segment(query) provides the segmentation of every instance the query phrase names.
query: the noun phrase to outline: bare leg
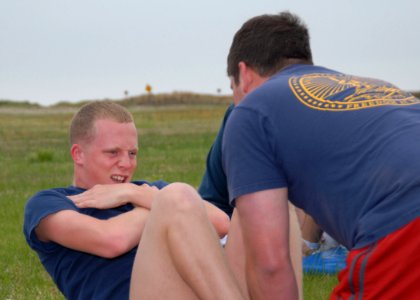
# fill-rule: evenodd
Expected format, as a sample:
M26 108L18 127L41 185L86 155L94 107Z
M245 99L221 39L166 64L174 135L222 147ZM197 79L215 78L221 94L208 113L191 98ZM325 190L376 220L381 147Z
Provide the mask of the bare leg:
M228 258L229 264L237 279L240 285L242 290L247 290L247 286L245 274L245 251L242 237L242 233L239 222L239 218L236 211L233 212L227 243L225 247L225 251ZM302 270L301 235L299 224L296 214L295 207L289 203L289 243L291 260L297 282L299 294L299 299L303 299L303 274Z
M144 230L133 268L130 293L130 299L243 299L239 286L229 268L223 251L219 243L218 237L207 217L205 209L201 199L193 188L185 184L176 183L168 186L159 192L153 203L150 215Z
M319 243L323 232L322 230L312 217L309 215L304 211L302 209L296 208L296 210L302 233L302 238L309 242L314 243ZM303 255L307 255L311 254L314 250L310 249L305 243L302 243L302 251Z
M234 273L236 278L239 283L241 290L248 291L246 280L245 267L245 252L242 231L240 227L240 221L236 209L234 209L230 224L227 242L225 246L225 252L227 256L229 265L231 269ZM247 295L247 299L249 299L248 294Z

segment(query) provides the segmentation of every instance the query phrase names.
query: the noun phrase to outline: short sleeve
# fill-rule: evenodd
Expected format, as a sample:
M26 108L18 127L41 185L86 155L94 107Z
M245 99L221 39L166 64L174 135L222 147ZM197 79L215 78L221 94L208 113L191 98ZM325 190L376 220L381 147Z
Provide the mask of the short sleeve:
M62 210L71 210L78 211L78 209L71 200L68 199L65 195L53 190L48 190L46 191L42 191L38 193L28 201L25 207L24 218L24 234L27 241L31 248L47 251L49 247L53 247L52 243L43 243L36 238L35 229L43 218Z
M223 143L223 163L227 177L230 200L232 205L237 197L247 194L268 189L286 187L286 180L279 161L275 152L274 141L273 137L274 131L267 118L255 110L244 107L238 106L233 112L227 123Z

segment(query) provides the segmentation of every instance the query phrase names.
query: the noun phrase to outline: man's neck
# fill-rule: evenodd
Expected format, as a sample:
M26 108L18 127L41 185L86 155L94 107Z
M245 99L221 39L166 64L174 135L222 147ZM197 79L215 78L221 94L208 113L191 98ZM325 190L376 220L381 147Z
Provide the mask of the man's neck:
M278 71L279 72L283 70L285 68L291 65L299 64L308 65L313 65L313 64L312 60L301 59L293 58L288 58L283 61L284 63L280 67Z

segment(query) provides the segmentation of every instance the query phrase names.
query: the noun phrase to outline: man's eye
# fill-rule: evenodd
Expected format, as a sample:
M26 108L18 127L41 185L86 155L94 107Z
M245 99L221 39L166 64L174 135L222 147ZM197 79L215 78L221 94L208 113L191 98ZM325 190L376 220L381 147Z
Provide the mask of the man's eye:
M135 151L130 151L129 154L131 157L136 157L137 156L137 152Z

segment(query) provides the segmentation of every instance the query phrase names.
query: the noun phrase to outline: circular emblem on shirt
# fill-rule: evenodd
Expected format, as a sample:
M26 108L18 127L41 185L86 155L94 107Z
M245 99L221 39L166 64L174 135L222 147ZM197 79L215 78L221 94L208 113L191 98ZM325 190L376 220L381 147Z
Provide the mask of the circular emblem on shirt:
M319 73L315 74L308 74L301 76L294 76L289 79L289 85L296 96L302 103L311 108L320 110L337 111L354 110L389 105L411 105L420 103L420 100L416 98L411 94L403 91L391 84L380 80L373 79L341 74L332 74Z

